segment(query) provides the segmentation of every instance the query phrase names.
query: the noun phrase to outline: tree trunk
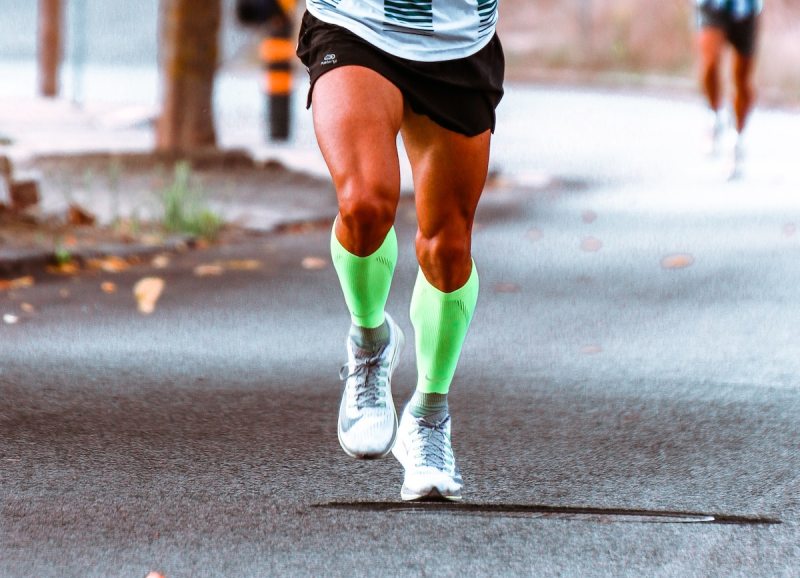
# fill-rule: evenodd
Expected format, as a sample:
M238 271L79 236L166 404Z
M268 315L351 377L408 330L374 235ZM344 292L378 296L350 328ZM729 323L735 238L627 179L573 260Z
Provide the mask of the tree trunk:
M39 74L39 91L42 96L51 97L57 96L59 90L58 81L59 70L62 53L62 9L61 0L39 0L38 9L38 52Z
M156 149L167 152L180 153L216 146L213 112L213 88L218 56L218 40L221 17L221 0L161 0L160 47L160 63L162 82L162 108L156 132Z

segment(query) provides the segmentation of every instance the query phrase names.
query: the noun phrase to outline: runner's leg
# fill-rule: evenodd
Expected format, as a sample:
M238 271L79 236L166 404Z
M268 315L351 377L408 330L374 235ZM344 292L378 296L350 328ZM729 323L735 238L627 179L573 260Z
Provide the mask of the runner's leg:
M716 112L720 109L721 99L720 70L721 55L725 40L723 29L707 26L701 28L698 33L698 44L700 61L699 65L701 86L705 97L710 109Z
M721 106L722 93L720 75L720 62L725 39L723 29L713 26L702 26L698 34L698 44L700 59L699 63L701 87L710 112L708 116L704 148L708 154L715 155L718 151L720 142L727 125L724 111Z
M478 281L471 254L471 235L475 212L487 177L491 132L487 131L475 137L468 137L443 128L425 116L417 115L408 108L402 134L412 168L414 178L418 224L416 251L420 269L412 303L412 321L415 325L419 369L418 390L432 393L447 393L476 302Z
M384 311L397 258L397 243L393 226L399 196L400 180L396 141L403 115L403 99L398 89L379 74L365 67L345 66L326 73L317 80L312 97L313 119L318 142L333 179L339 205L339 212L331 237L332 258L352 320L347 342L348 362L342 369L341 377L346 382L339 415L339 440L346 453L355 457L376 458L387 454L395 441L397 419L391 394L391 377L403 346L403 335L399 328Z
M485 183L488 167L490 131L469 137L444 129L425 116L415 114L407 107L402 133L414 177L418 223L416 251L420 267L411 302L411 319L414 327L418 369L417 387L402 416L394 452L406 471L401 496L405 501L434 496L459 501L463 483L453 455L450 437L450 419L447 396L476 303L478 292L478 276L471 255L471 235L475 211Z
M734 51L733 60L734 97L733 104L737 132L741 133L745 126L755 98L755 92L752 81L754 65L755 60L753 56L746 56Z
M314 88L312 105L315 130L319 145L332 177L338 198L339 210L331 240L333 257L353 322L356 327L375 328L384 322L383 308L387 299L396 260L397 247L392 227L399 198L400 178L396 139L402 121L403 99L398 89L377 73L364 67L348 66L335 69L319 78Z

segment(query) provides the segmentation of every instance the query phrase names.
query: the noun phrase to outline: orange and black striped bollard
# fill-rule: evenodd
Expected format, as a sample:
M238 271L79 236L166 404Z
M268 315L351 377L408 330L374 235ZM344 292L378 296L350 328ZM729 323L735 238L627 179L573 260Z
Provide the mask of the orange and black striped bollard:
M262 41L260 49L260 55L264 73L264 91L266 96L267 120L269 135L269 139L281 141L288 140L290 131L291 117L291 101L293 77L292 72L292 63L295 56L295 44L291 37L291 26L287 19L286 23L274 27L271 35Z

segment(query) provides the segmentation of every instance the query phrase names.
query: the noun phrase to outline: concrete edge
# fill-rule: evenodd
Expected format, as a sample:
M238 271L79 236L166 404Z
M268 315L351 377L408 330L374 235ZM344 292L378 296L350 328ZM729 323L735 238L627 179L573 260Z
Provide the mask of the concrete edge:
M175 253L185 251L196 247L199 240L193 237L176 235L172 236L157 244L129 243L101 243L96 246L77 249L70 255L72 261L84 265L93 259L101 259L111 257L119 257L125 259L139 258L144 259L163 253ZM55 251L47 249L22 249L18 251L9 251L7 255L0 254L0 278L12 279L28 275L34 276L45 272L47 268L57 263L57 257Z
M22 162L55 162L77 160L85 162L116 162L129 167L146 167L156 163L172 164L187 160L197 170L234 168L275 169L321 181L325 180L310 172L295 169L275 156L260 155L259 159L248 150L239 148L223 149L213 148L187 154L152 151L90 151L79 153L55 153L39 154L28 157ZM198 239L190 236L170 236L163 243L155 244L127 243L105 243L73 251L71 257L80 264L90 260L117 256L123 258L146 258L165 252L178 252L196 247ZM53 249L11 249L5 251L0 247L0 278L12 278L41 273L58 261ZM336 216L335 212L331 214L310 216L306 218L291 217L277 220L267 228L251 229L245 225L233 223L228 225L257 235L290 232L330 224Z

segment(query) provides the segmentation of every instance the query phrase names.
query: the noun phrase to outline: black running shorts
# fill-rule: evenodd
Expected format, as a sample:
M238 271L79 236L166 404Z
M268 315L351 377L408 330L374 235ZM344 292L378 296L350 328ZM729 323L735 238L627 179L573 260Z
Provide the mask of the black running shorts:
M755 14L737 21L727 9L717 10L707 6L698 8L697 16L698 28L708 27L721 29L727 40L739 54L746 57L753 56L756 46L757 22L758 18Z
M296 54L308 69L310 80L307 107L311 106L312 94L316 80L329 71L342 66L355 65L368 68L380 74L397 87L410 107L415 113L427 116L444 128L469 136L475 136L495 127L495 109L503 95L504 57L499 38L495 35L489 44L473 55L466 58L436 62L420 62L396 57L381 50L342 27L322 22L306 11L303 17Z

